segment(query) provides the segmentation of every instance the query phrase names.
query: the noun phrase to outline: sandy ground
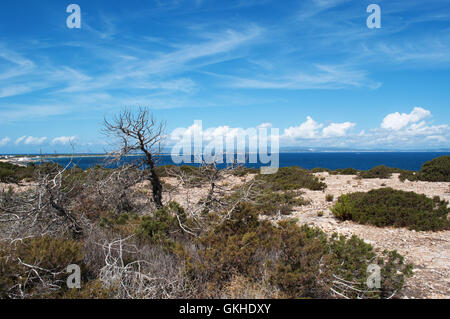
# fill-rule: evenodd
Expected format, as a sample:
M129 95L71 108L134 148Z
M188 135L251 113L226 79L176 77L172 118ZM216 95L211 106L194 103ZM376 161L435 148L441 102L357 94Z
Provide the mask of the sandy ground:
M13 192L23 192L35 187L36 184L32 182L22 182L18 184L6 183L1 183L0 181L0 192L4 191L8 191L11 188Z
M355 179L355 176L330 175L326 173L318 173L317 176L325 178L324 182L328 185L326 192L305 190L303 197L312 200L309 205L296 208L292 216L298 219L301 224L305 223L312 226L316 226L329 233L337 232L344 235L356 235L378 248L383 249L396 250L404 256L407 262L414 264L414 276L408 279L402 295L408 298L450 298L450 231L432 232L416 232L401 228L382 228L354 223L350 221L342 222L335 219L329 209L341 194L359 191L367 191L385 186L406 191L413 191L431 197L438 195L442 199L450 200L450 183L440 182L412 182L408 181L402 182L398 179L398 174L394 174L390 179ZM334 194L334 202L327 202L325 198L326 194ZM319 211L323 211L323 217L317 216Z
M203 187L194 187L186 188L179 184L179 179L172 177L167 177L162 179L165 183L175 188L169 192L165 192L163 196L165 202L173 201L177 202L184 207L190 207L197 204L201 199L205 199L207 196L209 191L209 187L207 184ZM241 177L235 176L230 174L221 179L218 183L217 181L216 189L220 189L229 194L232 190L232 188L240 186L254 178L255 174L249 174L245 176Z

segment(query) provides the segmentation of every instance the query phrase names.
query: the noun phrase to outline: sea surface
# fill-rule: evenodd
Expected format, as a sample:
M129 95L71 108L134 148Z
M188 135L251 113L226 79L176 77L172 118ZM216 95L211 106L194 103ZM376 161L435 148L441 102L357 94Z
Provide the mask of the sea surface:
M279 153L279 167L294 166L298 166L308 169L319 167L331 169L346 168L353 168L362 170L366 170L378 165L383 165L409 170L420 170L423 163L437 157L444 155L450 155L450 152L299 152L295 153ZM46 159L57 163L63 166L76 164L83 169L100 165L107 167L116 167L117 164L108 163L107 158L100 156L78 157L76 155L72 158L67 157L51 158ZM170 155L162 155L159 159L159 165L175 164ZM138 160L140 156L131 156L123 159L122 162L132 162ZM258 168L261 166L267 166L267 164L255 163L248 163L244 166ZM224 167L223 163L217 167Z

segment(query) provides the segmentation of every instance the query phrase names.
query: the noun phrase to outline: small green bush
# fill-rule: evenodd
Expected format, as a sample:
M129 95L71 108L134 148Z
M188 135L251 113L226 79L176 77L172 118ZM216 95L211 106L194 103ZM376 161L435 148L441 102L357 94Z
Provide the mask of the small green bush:
M344 169L337 169L331 172L331 174L336 175L356 175L360 172L359 171L353 168L346 168Z
M430 161L426 162L422 165L421 170L417 172L402 170L399 179L402 181L406 180L412 181L416 181L443 182L450 182L450 156L441 156Z
M440 182L450 182L450 156L441 156L423 164L421 169L418 174L418 178L423 181Z
M342 220L351 220L363 224L371 224L380 227L388 226L401 227L405 227L416 230L429 230L436 231L450 228L450 223L448 219L448 215L450 211L447 207L448 202L442 200L438 197L431 199L423 195L412 192L407 192L390 188L382 188L366 192L359 192L340 196L332 211L336 217Z
M16 165L9 163L4 162L0 162L0 182L7 183L18 183L24 179L32 179L34 174L34 166L31 165L26 167Z
M322 182L309 171L296 166L291 167L282 167L274 174L261 175L257 175L256 179L264 182L268 184L271 189L276 191L283 190L294 190L302 188L306 188L312 190L323 190L326 188L326 184Z
M334 200L334 196L331 194L327 194L326 197L326 201L328 202L332 202Z
M284 221L279 223L279 233L280 239L279 258L276 263L275 269L272 273L271 280L288 298L324 298L329 294L328 289L328 280L331 275L330 268L332 257L328 252L327 235L318 229L309 227L305 225L300 227L294 223L289 221Z
M257 206L243 203L231 212L229 218L198 238L196 244L198 250L187 258L188 272L192 281L205 283L204 297L214 297L236 274L251 282L266 282L278 289L284 298L324 298L332 296L329 287L334 286L335 276L357 283L355 288L362 290L364 294L357 294L353 291L344 292L350 297L377 298L386 296L401 288L408 269L401 259L391 263L388 256L376 256L372 246L357 237L348 238L334 236L330 238L318 228L312 228L306 225L298 226L294 220L281 221L276 225L266 220L260 220ZM365 284L367 277L367 266L375 262L379 263L383 276L382 283L383 287L381 292L368 290Z
M394 172L398 172L398 169L387 167L384 165L380 165L375 167L374 167L369 170L365 171L361 171L359 175L362 178L384 178L382 179L390 178Z
M13 287L18 285L22 285L24 293L29 296L44 297L54 292L54 289L49 289L42 281L58 283L65 282L67 276L66 267L71 264L76 264L83 268L83 262L84 252L82 243L71 239L61 238L55 238L48 236L41 237L27 238L12 245L0 244L0 298L8 297L12 293L16 293ZM32 271L32 267L35 267L36 272ZM39 277L35 274L39 272Z
M241 166L238 166L230 171L232 175L236 176L241 177L245 176L249 174L256 174L259 172L258 169Z
M153 215L143 216L140 221L140 225L137 231L138 235L145 240L162 245L163 247L171 249L175 247L175 242L183 233L180 228L180 224L189 224L189 221L183 208L177 203L172 201L163 207L155 211ZM178 221L178 217L180 219L180 223Z
M271 216L275 215L279 213L283 215L288 215L291 213L294 206L300 206L308 204L306 200L300 197L295 193L291 191L283 192L274 192L266 189L263 193L256 196L254 200L255 204L258 208L260 214L265 215Z
M312 169L311 168L310 172L313 173L331 172L331 170L327 168L317 167Z
M338 278L345 280L344 284L352 282L355 289L349 289L344 285L334 284L334 290L341 292L351 298L387 298L391 296L393 292L399 291L404 285L405 278L412 275L412 264L406 264L403 257L395 251L385 251L377 255L371 245L354 235L348 239L342 235L332 234L329 245L333 260L332 266L334 275ZM367 281L368 275L367 271L369 264L375 264L379 266L381 271L381 281L380 289L371 291L367 289Z
M406 170L404 170L400 173L399 178L399 180L403 182L406 180L412 181L416 181L419 180L417 173L417 172L410 171Z

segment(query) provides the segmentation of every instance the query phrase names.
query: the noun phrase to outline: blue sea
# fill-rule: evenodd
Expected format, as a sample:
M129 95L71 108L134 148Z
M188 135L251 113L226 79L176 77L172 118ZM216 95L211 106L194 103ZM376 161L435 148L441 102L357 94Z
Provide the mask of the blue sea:
M295 153L279 153L279 167L294 166L298 166L308 169L319 167L331 169L346 168L353 168L362 170L366 170L378 165L383 165L409 170L420 170L423 163L437 157L444 155L450 155L450 152L299 152ZM94 156L88 157L78 157L75 155L72 160L73 163L84 169L97 165L101 165L107 167L114 167L114 164L107 163L105 157L98 157ZM161 155L159 161L159 165L163 165L174 164L170 155ZM50 160L64 166L71 162L71 158L51 158ZM130 162L138 160L138 156L131 156L123 159L123 162ZM268 165L259 163L257 164L247 164L244 166L256 168ZM225 165L218 165L219 168Z

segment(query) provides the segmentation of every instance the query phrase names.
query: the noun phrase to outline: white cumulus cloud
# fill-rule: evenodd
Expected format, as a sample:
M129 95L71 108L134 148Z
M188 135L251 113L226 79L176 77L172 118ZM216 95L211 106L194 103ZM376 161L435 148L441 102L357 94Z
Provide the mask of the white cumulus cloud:
M396 131L404 128L412 123L416 123L426 118L432 116L430 111L420 107L415 107L409 114L396 112L387 115L383 120L381 126L383 129L394 130Z
M285 129L284 134L285 136L293 138L299 138L310 139L314 138L319 137L319 131L323 126L324 125L318 123L315 121L309 116L307 116L307 121L298 126Z
M347 135L347 131L354 127L355 127L356 124L351 122L345 122L343 123L332 123L328 126L323 129L322 133L323 137L327 138L330 137L342 137Z

